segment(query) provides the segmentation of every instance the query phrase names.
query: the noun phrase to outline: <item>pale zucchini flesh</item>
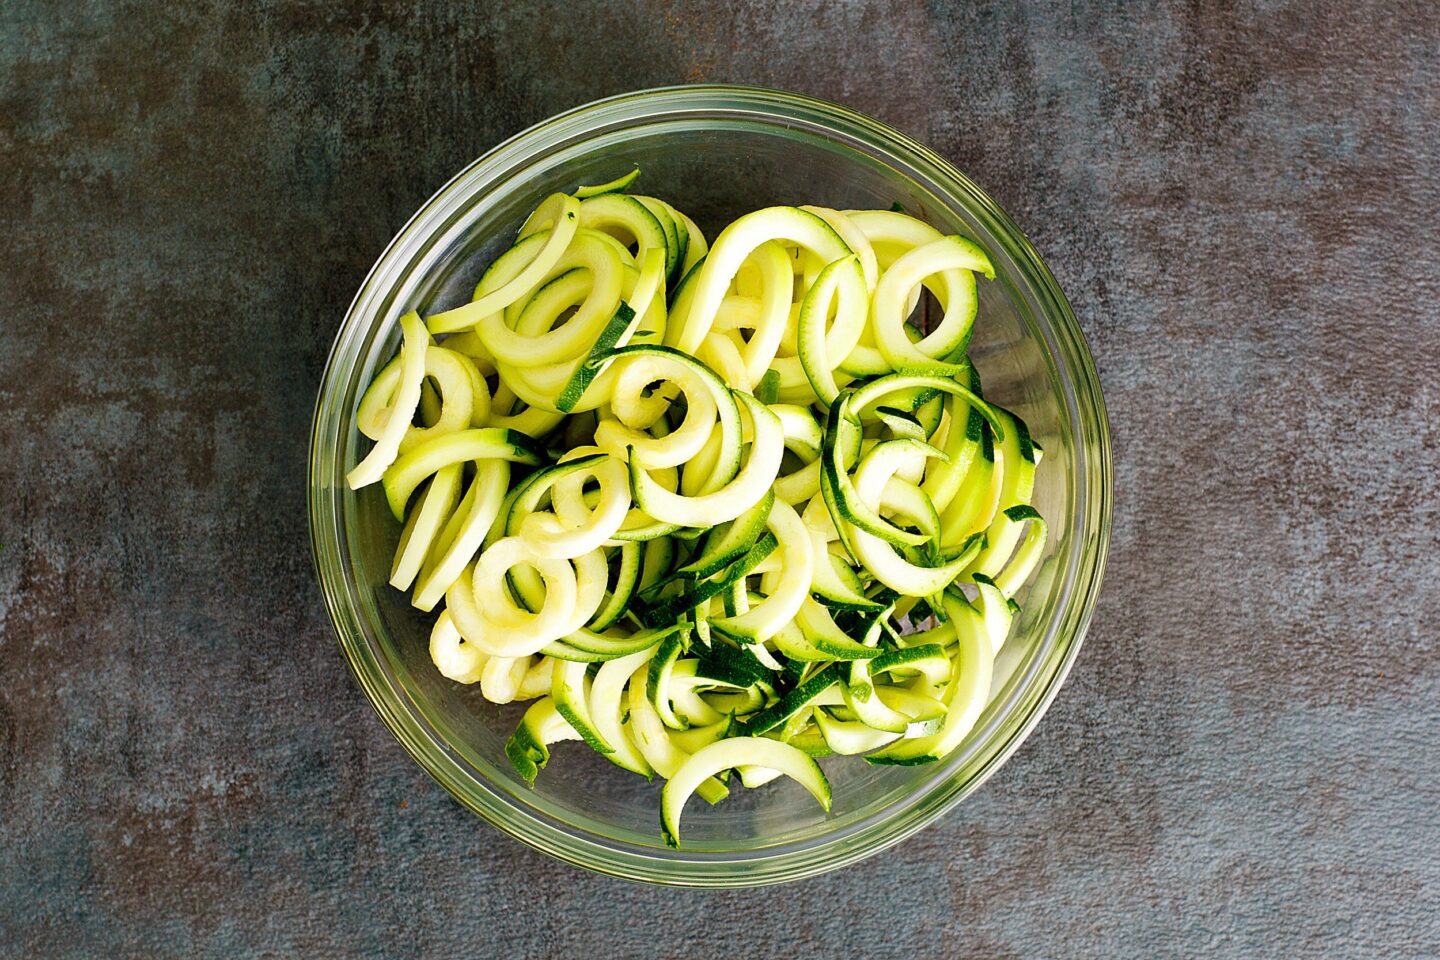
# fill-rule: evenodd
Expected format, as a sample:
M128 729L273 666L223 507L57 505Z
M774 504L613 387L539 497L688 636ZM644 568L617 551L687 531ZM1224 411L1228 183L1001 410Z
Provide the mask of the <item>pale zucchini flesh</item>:
M558 742L573 740L635 775L660 778L661 838L679 846L681 810L694 792L709 802L789 776L828 810L831 788L815 757L864 757L872 764L935 763L965 745L991 696L1014 668L1027 622L1016 617L1026 584L1046 563L1051 531L1035 502L1042 453L1021 418L986 399L968 352L983 285L995 276L989 254L969 238L947 236L900 211L841 211L818 205L765 208L738 218L710 242L689 216L666 200L631 193L638 169L544 199L481 277L469 304L399 318L400 348L358 398L356 431L373 444L346 476L356 491L377 483L399 530L390 583L436 617L428 648L439 673L497 703L528 703L504 751L521 780L534 784ZM925 296L939 304L938 323L919 330Z

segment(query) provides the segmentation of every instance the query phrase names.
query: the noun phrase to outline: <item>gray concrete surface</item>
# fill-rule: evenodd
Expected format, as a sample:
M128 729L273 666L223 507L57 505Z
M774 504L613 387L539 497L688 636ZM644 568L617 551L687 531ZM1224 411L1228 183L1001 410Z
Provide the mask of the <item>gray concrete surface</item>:
M617 957L788 956L1434 957L1440 954L1440 679L1437 506L1440 501L1440 232L1440 16L1429 3L1085 4L641 2L595 4L8 2L0 7L0 935L0 957L558 956L585 945ZM351 293L390 236L439 183L498 140L575 103L633 88L700 79L752 82L819 94L867 111L931 143L989 190L1023 225L1072 298L1098 361L1114 424L1117 484L1112 566L1089 640L1066 689L1032 740L977 796L921 836L852 870L782 889L710 894L641 888L574 871L529 852L464 812L415 767L372 714L338 655L309 569L303 489L306 432L321 363Z

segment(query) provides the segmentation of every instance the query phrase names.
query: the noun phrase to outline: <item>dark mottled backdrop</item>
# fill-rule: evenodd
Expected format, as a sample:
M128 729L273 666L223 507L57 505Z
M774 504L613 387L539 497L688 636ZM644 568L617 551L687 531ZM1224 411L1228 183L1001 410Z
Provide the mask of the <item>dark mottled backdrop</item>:
M658 2L198 4L0 3L0 956L15 957L550 956L587 941L619 956L1440 956L1440 550L1440 387L1440 16L1428 2L1215 4ZM987 188L1024 226L1072 298L1097 359L1113 417L1117 483L1112 565L1089 639L1066 688L1032 740L976 797L920 836L850 871L782 889L708 894L641 888L578 872L528 851L466 813L412 764L364 702L335 648L308 561L303 479L307 427L320 367L351 294L388 239L438 184L501 139L568 106L631 88L698 80L744 81L818 94L869 112L932 144Z

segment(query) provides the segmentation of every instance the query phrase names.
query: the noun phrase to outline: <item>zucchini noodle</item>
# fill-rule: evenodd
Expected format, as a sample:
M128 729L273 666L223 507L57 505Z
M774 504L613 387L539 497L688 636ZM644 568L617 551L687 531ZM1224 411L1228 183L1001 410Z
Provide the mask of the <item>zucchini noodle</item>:
M996 274L984 249L897 211L775 206L740 216L709 243L695 221L663 199L630 194L638 169L610 181L545 198L479 280L471 302L428 315L403 314L398 353L378 370L356 405L356 431L374 444L346 476L352 489L378 484L400 530L389 582L435 616L428 649L438 672L498 703L528 703L504 751L521 779L533 784L557 743L574 740L635 775L666 780L658 801L663 841L680 844L679 815L692 793L714 805L734 790L790 776L828 808L831 788L815 757L855 754L874 764L934 763L959 748L1016 662L1009 640L1025 583L1045 564L1049 526L1032 501L1042 452L1020 417L985 398L967 352L983 282ZM915 319L926 290L941 310L932 328Z

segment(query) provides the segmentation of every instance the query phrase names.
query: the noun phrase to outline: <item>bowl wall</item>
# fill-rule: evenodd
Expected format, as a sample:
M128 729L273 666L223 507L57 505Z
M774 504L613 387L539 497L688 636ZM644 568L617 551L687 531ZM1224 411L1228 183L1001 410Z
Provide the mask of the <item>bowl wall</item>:
M642 93L592 105L543 124L492 151L440 191L394 241L363 286L336 340L317 407L310 478L311 522L317 568L342 648L384 720L423 766L466 805L528 843L583 866L637 879L694 884L749 884L796 878L857 859L916 830L977 785L1018 744L1053 695L1078 648L1098 586L1108 533L1109 459L1104 414L1094 370L1067 305L1035 253L993 203L943 161L886 127L829 104L783 94L735 88L692 87ZM739 789L716 808L695 800L685 818L686 850L666 850L658 831L658 787L618 768L579 744L560 744L532 790L515 776L502 749L523 708L497 705L439 675L427 657L431 619L386 583L398 532L377 486L351 493L342 480L365 446L352 421L359 396L377 369L398 349L398 316L415 307L425 314L465 302L486 265L510 243L522 220L545 195L614 178L637 164L643 173L633 191L663 197L695 219L711 239L733 217L765 205L810 203L838 208L902 208L947 233L965 233L992 253L998 278L980 282L980 308L971 350L989 397L1023 417L1045 453L1037 473L1035 502L1053 531L1043 563L1018 598L1023 608L1000 662L1013 667L967 745L942 763L919 767L873 767L854 757L822 760L835 792L828 816L797 785L783 780L754 791Z

